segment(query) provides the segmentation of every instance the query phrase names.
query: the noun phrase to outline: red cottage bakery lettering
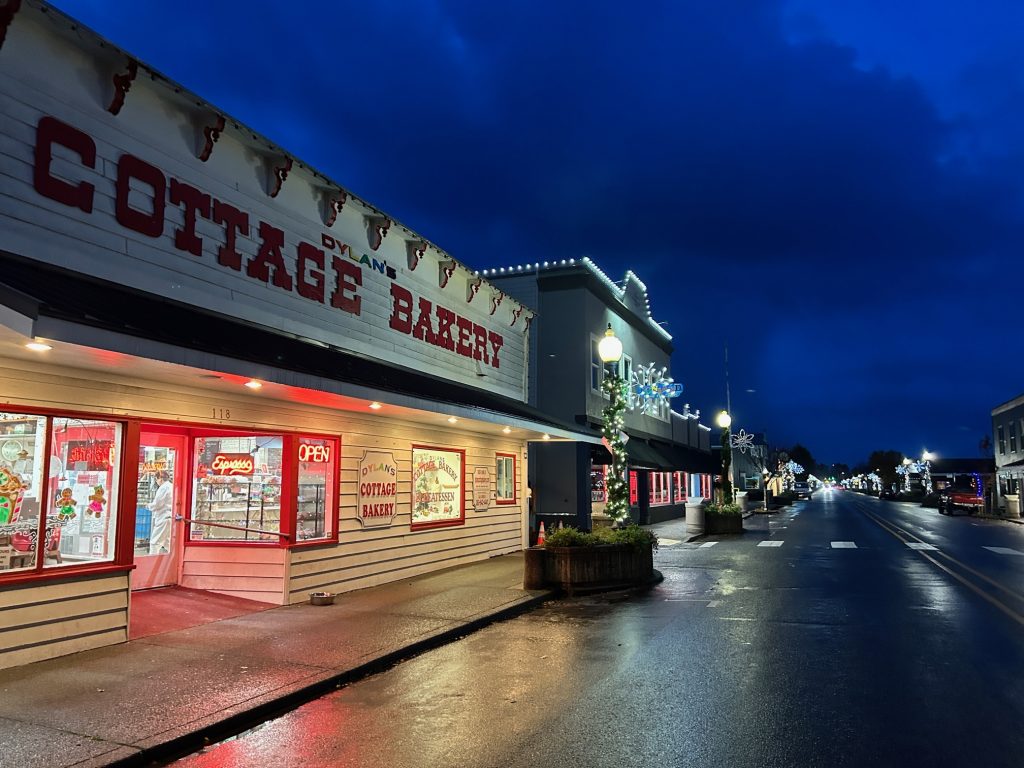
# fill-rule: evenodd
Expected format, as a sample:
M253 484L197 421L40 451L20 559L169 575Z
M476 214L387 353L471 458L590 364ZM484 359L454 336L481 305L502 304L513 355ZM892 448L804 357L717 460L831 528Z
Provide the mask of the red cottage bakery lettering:
M391 283L392 309L389 326L395 330L430 344L482 362L496 368L500 366L499 353L503 345L503 337L440 305L435 305L424 297L415 298L411 292L404 287Z
M361 298L357 292L362 283L362 270L351 261L334 256L328 261L323 250L310 243L300 241L293 246L297 255L295 275L290 271L285 256L290 247L282 230L262 220L251 225L249 214L173 177L167 177L161 169L127 152L118 159L114 190L116 220L123 227L149 237L158 238L164 235L167 204L181 207L185 221L174 231L174 248L198 258L203 255L203 239L197 232L197 220L205 219L223 227L223 238L216 251L218 264L276 288L357 316L361 314ZM95 185L87 182L71 183L53 175L51 168L55 146L59 146L76 156L83 168L96 169L97 145L88 134L51 116L43 116L38 123L34 163L34 187L41 195L89 214L93 213ZM256 228L257 254L246 259L236 246L238 235L250 237L252 225ZM144 193L149 202L141 207L134 206L129 199L133 190ZM329 281L327 272L333 272L333 281Z

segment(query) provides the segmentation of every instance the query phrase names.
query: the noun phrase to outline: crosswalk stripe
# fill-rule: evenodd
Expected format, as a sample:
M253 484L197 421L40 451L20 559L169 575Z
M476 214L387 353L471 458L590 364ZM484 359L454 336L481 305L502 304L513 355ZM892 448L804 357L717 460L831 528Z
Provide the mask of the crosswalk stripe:
M759 542L757 546L760 547L781 547L784 542L779 540L764 540Z
M1019 556L1024 556L1024 552L1023 552L1009 548L1003 547L985 546L984 548L997 554Z
M856 549L857 547L856 543L851 541L832 541L830 546L834 549Z
M907 542L906 544L908 548L915 550L937 550L938 548L932 544L920 542Z
M699 545L699 548L707 548L712 547L718 543L717 541L714 541L710 542L704 542Z
M682 543L678 540L666 538L659 538L659 546L674 546Z

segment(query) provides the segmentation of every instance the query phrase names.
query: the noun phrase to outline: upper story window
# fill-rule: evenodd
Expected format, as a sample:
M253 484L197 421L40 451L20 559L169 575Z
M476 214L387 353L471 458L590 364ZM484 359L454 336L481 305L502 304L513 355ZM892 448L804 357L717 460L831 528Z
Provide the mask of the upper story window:
M1011 420L1008 426L1009 432L1009 449L1010 453L1015 453L1017 450L1017 423L1015 420Z
M997 433L998 451L1000 455L1005 455L1006 451L1005 429L1003 425L999 425L997 429Z
M598 346L599 340L596 336L591 338L591 358L590 381L591 390L600 394L603 378L603 363L598 352Z

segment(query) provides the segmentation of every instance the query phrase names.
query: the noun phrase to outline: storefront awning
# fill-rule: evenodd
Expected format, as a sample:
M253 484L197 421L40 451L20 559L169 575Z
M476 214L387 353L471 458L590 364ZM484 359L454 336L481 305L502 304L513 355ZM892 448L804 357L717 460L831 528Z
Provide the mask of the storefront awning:
M281 373L281 384L333 392L347 396L382 400L412 408L450 412L457 405L467 417L495 421L500 417L514 418L513 425L563 438L591 443L599 443L599 433L579 425L563 423L525 403L475 387L329 347L280 330L178 302L170 298L125 287L0 251L0 322L18 333L185 366L212 368L234 373L252 372L254 363L261 374Z
M636 437L631 437L625 444L629 467L659 471L680 471L694 473L714 474L720 473L721 469L716 456L684 445L650 441ZM592 457L595 464L611 464L611 455L603 446L593 445Z

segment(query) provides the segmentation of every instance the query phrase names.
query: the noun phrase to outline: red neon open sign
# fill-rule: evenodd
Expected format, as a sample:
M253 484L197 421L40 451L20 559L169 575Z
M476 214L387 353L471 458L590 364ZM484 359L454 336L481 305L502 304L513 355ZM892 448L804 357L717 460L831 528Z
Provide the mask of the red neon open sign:
M330 463L330 446L325 444L315 444L299 443L298 456L300 462L315 463Z

